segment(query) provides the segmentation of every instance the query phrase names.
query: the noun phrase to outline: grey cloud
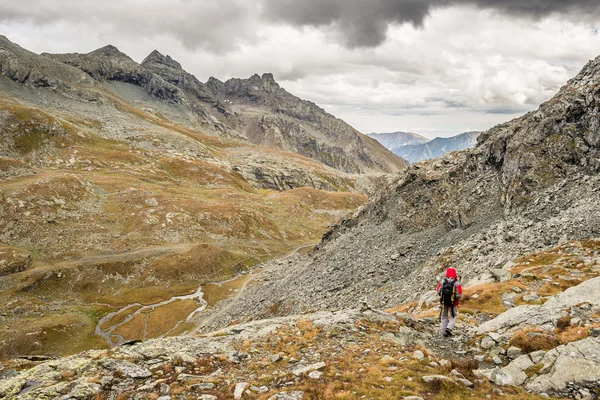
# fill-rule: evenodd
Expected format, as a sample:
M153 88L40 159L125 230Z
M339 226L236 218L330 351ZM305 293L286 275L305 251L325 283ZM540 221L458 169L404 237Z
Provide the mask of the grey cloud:
M301 2L294 0L265 0L264 12L267 17L275 21L287 23L297 26L309 26L318 27L329 26L341 32L347 47L373 47L382 43L385 39L389 24L409 22L421 26L432 5L428 1L416 0L320 0Z
M189 49L204 48L216 53L221 53L235 48L244 40L251 40L255 38L255 30L259 13L259 3L242 0L204 0L200 2L185 0L174 0L167 2L159 0L132 0L128 1L108 0L100 2L88 0L59 0L50 2L43 0L31 0L26 2L12 1L0 1L0 22L28 22L41 27L61 23L93 25L108 32L117 32L126 37L141 37L150 38L160 35L172 36Z
M534 0L530 1L516 0L317 0L300 2L296 0L265 0L264 14L271 20L296 26L330 27L342 34L344 44L350 48L377 47L385 41L388 27L393 24L411 23L416 26L421 26L432 9L457 5L469 5L522 17L539 18L556 13L563 13L579 16L600 13L600 5L597 0Z
M177 0L166 2L159 0L107 0L100 2L89 0L31 0L25 1L0 1L0 22L13 21L29 21L40 26L63 22L77 24L92 24L133 37L141 35L152 39L157 32L174 37L189 49L203 48L215 53L222 53L236 48L243 44L257 40L256 27L268 23L277 23L300 27L313 27L331 32L330 39L339 40L348 48L370 48L380 46L386 39L389 26L406 23L421 27L429 13L436 8L458 5L469 5L518 16L538 18L555 13L588 17L600 13L600 3L596 0L400 0L312 0L308 1L288 0L205 0L201 1Z

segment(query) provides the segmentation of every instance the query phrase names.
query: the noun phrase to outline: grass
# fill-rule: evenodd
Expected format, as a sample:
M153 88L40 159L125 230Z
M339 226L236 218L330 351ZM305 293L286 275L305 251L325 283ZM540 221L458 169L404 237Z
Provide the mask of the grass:
M497 315L503 313L507 309L502 300L503 293L511 292L513 287L518 287L523 290L527 288L523 283L513 280L508 282L502 283L484 284L464 289L461 301L462 305L462 312L468 312L475 314L478 312L484 312ZM477 294L476 298L472 297Z
M169 136L195 144L205 160L149 148L136 148L136 143L103 138L100 121L72 118L67 122L58 117L7 99L0 99L0 105L12 115L16 130L8 132L13 143L6 140L0 147L9 145L16 158L0 157L0 171L21 167L43 166L36 175L14 178L2 187L2 199L10 197L12 203L3 208L2 218L14 234L7 244L35 254L35 265L1 293L1 298L21 298L30 302L10 323L17 327L35 320L42 326L63 326L77 338L58 345L51 336L34 334L31 339L62 354L105 345L92 333L96 322L110 311L132 303L151 304L194 290L204 282L229 278L258 262L283 254L300 245L317 242L328 226L366 201L366 197L358 194L325 192L312 189L297 189L281 193L253 188L241 175L230 170L229 165L244 159L244 153L259 153L270 160L282 160L338 181L335 172L308 158L225 139L213 137L156 118L114 98L120 110L154 124L156 128L135 132L146 141L154 135L168 143ZM104 252L121 252L131 249L164 246L172 243L196 244L190 252L154 257L79 263L64 260ZM185 314L192 305L181 302L168 311L157 310L161 318L148 317L156 335L168 325L160 320ZM15 328L0 333L12 349L5 354L34 351ZM211 304L229 295L238 282L224 285L222 293L217 286L207 287L207 298ZM340 188L353 187L353 178L340 177ZM38 319L39 309L43 309L46 317ZM127 331L135 332L133 325L127 323ZM109 306L90 307L97 302ZM113 322L127 317L121 313ZM86 311L72 311L74 306Z
M537 328L525 328L515 333L510 341L510 345L520 348L523 352L528 353L540 350L549 350L554 348L561 344L559 339L552 334Z
M208 306L213 306L220 301L230 297L235 294L235 292L241 288L248 279L250 279L250 275L243 275L239 277L221 284L211 283L202 286L202 290L204 294L204 298L207 302Z
M167 305L159 307L152 311L148 316L146 320L147 325L146 338L156 338L166 333L175 327L179 321L185 320L188 315L200 306L194 300L188 299L171 303Z

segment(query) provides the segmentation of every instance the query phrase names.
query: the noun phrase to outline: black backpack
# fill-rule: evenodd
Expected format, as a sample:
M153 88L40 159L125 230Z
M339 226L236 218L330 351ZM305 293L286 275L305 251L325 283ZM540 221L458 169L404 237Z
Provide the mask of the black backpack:
M455 280L451 279L445 278L442 283L441 296L440 302L447 307L453 307L455 300Z

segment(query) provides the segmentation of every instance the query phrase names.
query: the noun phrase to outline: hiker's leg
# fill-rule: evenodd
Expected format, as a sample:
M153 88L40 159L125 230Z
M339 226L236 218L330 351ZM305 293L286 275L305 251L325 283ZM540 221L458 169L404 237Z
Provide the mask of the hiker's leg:
M445 306L444 305L442 310L441 325L441 334L444 335L448 325L448 315L450 308Z
M451 330L452 330L455 324L458 314L458 307L453 307L451 313L450 321L449 322L447 328Z

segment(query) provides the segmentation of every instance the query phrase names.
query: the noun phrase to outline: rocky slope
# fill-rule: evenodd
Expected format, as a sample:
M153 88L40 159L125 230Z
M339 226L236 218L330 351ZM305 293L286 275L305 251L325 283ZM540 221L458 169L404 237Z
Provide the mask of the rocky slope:
M315 251L294 265L294 274L289 274L289 266L276 267L259 282L249 287L228 310L228 314L212 320L213 326L224 325L233 320L250 320L271 314L282 315L353 306L363 298L380 308L415 299L435 284L435 278L448 266L455 266L463 278L469 280L516 257L572 239L583 239L600 234L600 207L597 196L600 186L599 135L598 126L600 63L599 58L590 62L551 99L537 110L481 134L475 149L452 153L442 158L416 164L397 182L392 190L371 201L357 212L327 232Z
M274 318L233 326L204 335L157 339L125 345L109 351L88 351L72 357L52 360L30 359L11 360L0 367L0 396L9 399L68 398L87 399L134 399L138 398L177 399L256 399L283 400L355 398L390 399L480 398L539 399L548 397L598 399L600 376L600 300L588 294L600 292L600 241L596 239L583 242L571 242L547 251L528 255L508 263L492 277L480 276L481 282L466 286L458 322L451 339L439 336L437 299L426 296L421 300L386 312L374 310L365 305L352 309ZM554 317L541 325L536 315L549 315ZM519 327L512 325L517 314Z
M186 318L206 305L197 289L206 283L233 278L260 262L317 243L328 226L366 201L364 194L386 184L385 175L363 176L348 174L310 158L294 153L254 145L213 115L206 96L214 95L172 60L155 52L140 65L110 46L85 55L39 56L1 38L0 50L0 359L27 354L67 354L91 348L102 348L127 339L173 335L193 328ZM224 288L212 284L211 296L219 299L232 294L234 282Z
M371 133L366 135L374 139L375 139L388 149L390 150L404 146L413 145L423 144L430 141L430 139L412 132L402 132L398 132L382 133Z
M394 173L405 169L407 165L405 161L391 153L377 142L363 135L344 122L327 113L315 104L295 97L277 84L271 74L255 75L247 79L231 79L225 82L212 78L205 84L183 69L181 65L170 57L154 50L140 65L111 45L86 54L45 54L45 56L80 69L127 99L146 103L147 107L158 108L158 112L167 114L169 119L217 134L246 140L258 145L293 152L312 158L329 166L348 173ZM140 88L154 98L171 103L176 107L153 104L132 91L129 85Z
M458 151L474 147L477 143L477 138L481 132L466 132L456 136L448 138L436 138L425 143L411 144L397 146L390 148L394 153L412 163L435 158L441 157L445 154L451 151Z

